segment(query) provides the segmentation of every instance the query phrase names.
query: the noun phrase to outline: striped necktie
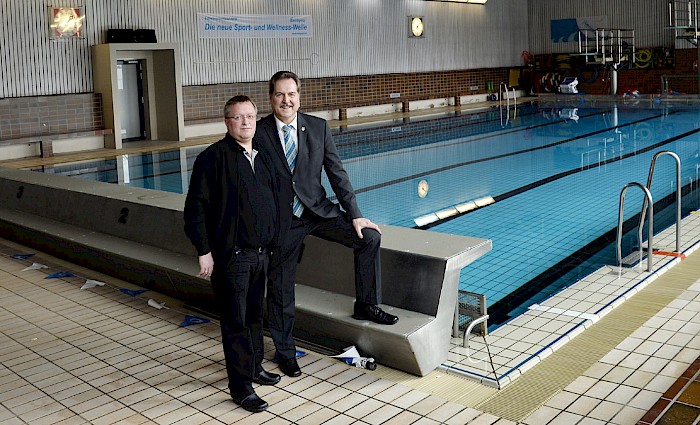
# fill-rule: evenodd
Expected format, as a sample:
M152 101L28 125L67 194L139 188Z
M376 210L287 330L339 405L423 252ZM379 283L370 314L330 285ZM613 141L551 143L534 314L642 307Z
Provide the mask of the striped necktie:
M284 125L282 128L284 138L285 152L285 156L291 172L294 173L298 151L297 146L291 133L293 126L289 125ZM297 195L295 193L293 204L293 214L297 217L301 217L304 207Z

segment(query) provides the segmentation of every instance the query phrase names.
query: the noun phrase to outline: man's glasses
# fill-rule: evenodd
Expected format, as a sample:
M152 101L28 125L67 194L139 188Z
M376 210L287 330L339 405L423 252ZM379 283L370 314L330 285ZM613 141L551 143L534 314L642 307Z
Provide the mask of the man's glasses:
M225 117L225 119L231 119L237 122L240 121L245 118L247 120L255 120L257 117L257 115L251 115L234 115L229 117Z

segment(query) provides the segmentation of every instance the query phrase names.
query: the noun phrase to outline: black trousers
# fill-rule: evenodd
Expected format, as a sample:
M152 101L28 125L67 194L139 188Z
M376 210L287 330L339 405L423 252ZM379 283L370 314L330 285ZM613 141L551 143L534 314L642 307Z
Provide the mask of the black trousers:
M263 324L263 304L266 276L269 260L267 250L262 252L242 250L234 255L228 264L215 266L211 279L213 289L219 309L223 348L231 395L238 397L253 394L252 379L260 371L264 352L262 328Z
M377 231L370 229L363 229L363 239L358 237L349 218L343 214L337 217L326 219L306 213L300 218L293 218L289 232L283 236L281 247L273 256L268 277L268 326L278 354L283 360L295 357L296 349L292 333L294 324L295 306L294 284L298 258L303 241L308 234L338 243L353 249L354 257L356 301L372 304L381 304L381 280L380 247L381 236Z

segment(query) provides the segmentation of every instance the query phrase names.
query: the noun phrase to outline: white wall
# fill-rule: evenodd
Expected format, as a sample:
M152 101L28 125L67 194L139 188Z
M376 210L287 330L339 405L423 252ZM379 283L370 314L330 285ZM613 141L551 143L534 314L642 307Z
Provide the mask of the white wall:
M90 45L104 43L107 28L154 28L159 42L180 43L182 50L183 86L249 81L264 81L278 69L292 69L303 78L484 68L522 65L521 52L528 49L527 2L522 0L489 0L485 6L417 0L89 0L0 0L2 9L0 29L0 98L87 92L92 92ZM314 34L313 38L291 39L198 39L196 21L198 12L230 14L311 15ZM84 6L85 17L84 39L49 41L48 5L55 6ZM426 34L422 40L407 37L408 15L425 16Z

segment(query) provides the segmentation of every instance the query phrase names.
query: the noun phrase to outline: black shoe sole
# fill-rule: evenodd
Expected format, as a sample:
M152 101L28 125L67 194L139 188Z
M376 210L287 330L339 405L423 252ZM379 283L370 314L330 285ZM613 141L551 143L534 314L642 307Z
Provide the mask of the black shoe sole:
M376 321L370 317L365 315L354 314L353 313L352 318L358 320L364 320L371 321L371 322L383 325L393 325L397 323L398 322L398 318L397 317L395 321L390 322L380 321Z
M252 413L259 413L265 411L269 406L270 405L266 402L263 404L255 407L247 405L242 401L244 400L239 400L233 399L233 402L237 405L243 408L243 409Z
M254 377L253 382L260 385L268 386L272 386L278 384L281 380L281 378L279 378L275 380L269 381L265 381Z

